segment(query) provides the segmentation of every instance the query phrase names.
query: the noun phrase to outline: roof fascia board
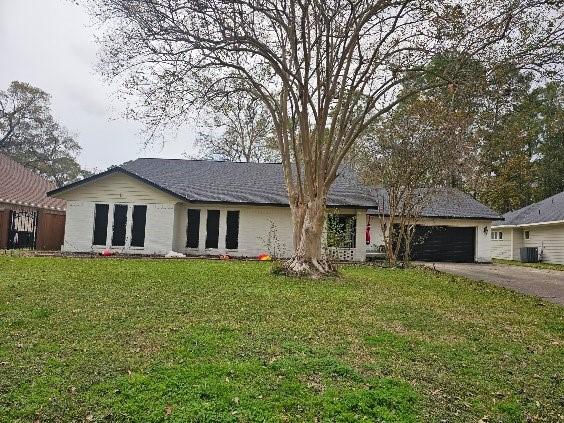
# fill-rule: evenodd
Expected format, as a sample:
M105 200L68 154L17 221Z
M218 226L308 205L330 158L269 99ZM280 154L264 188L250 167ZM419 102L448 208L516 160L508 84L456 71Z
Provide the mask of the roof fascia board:
M501 219L498 217L488 217L480 216L482 217L470 216L445 216L427 215L423 214L418 218L429 219L434 219L457 220L464 220L487 221L494 221ZM372 216L381 217L379 216L387 217L391 216L387 213L379 213L367 212L367 215Z
M97 180L115 173L122 173L135 179L141 182L151 186L176 198L187 200L186 198L171 191L155 183L125 169L121 167L114 167L103 172L81 180L72 183L57 189L47 192L48 196L56 196L61 193L78 188L79 187L88 184Z
M519 228L523 227L540 226L551 225L560 224L564 224L564 220L555 220L557 221L552 221L540 222L523 224L511 225L500 225L492 226L492 229L513 228Z

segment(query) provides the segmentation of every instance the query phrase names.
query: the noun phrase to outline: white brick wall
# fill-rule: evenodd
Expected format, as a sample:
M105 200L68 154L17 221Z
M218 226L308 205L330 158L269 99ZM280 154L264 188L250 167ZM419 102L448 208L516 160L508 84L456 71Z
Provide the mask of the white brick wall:
M131 254L165 254L173 249L173 236L174 204L147 204L145 247L130 247L132 214L133 207L131 203L128 208L126 232L126 247L111 247L113 218L113 210L115 203L104 203L109 205L106 246L92 246L94 222L95 202L68 201L67 206L67 216L65 226L65 238L62 251L69 252L98 252L108 248L114 251Z
M261 253L271 253L275 243L278 256L284 258L290 256L293 250L291 217L289 207L247 206L234 207L224 205L175 203L177 204L147 204L145 248L128 247L131 236L131 206L128 211L128 221L126 237L126 247L113 248L121 252L133 254L165 254L171 250L188 254L207 255L228 254L234 256L254 257ZM94 202L68 201L65 240L63 251L78 252L99 251L105 248L111 248L113 208L114 203L108 203L110 207L108 227L107 246L92 246L94 215ZM473 227L476 229L476 262L491 262L491 246L489 222L483 221L435 219L425 219L420 224ZM366 215L364 210L338 210L339 214L357 214L355 261L364 261L366 252L365 237ZM235 250L226 250L225 243L226 215L228 210L236 210L240 211L239 228L239 248ZM220 210L220 224L218 249L205 249L207 210ZM195 249L186 248L187 208L200 209L199 247ZM377 218L371 218L372 245L376 246L382 243L382 235ZM271 226L274 231L269 248L267 244ZM488 235L483 232L484 226L488 228Z
M68 201L66 213L65 228L64 243L62 247L62 251L71 252L87 252L92 250L93 232L94 203L90 202L76 201Z
M137 251L144 254L165 254L173 249L175 206L174 204L153 204L148 206L147 213L145 239L145 246L144 251Z
M290 209L286 207L258 206L231 206L211 204L178 204L176 208L174 243L175 251L188 254L207 255L214 255L227 254L232 256L255 257L262 253L274 254L275 250L278 257L285 258L291 257L293 250L292 223ZM337 211L343 214L357 214L356 249L354 255L355 260L365 261L365 243L364 232L366 219L365 210L346 209ZM235 250L226 250L225 245L226 218L228 210L239 210L239 248ZM218 249L205 249L207 210L220 210L220 224ZM200 209L199 247L196 249L186 248L187 211L189 208Z
M234 256L254 257L261 253L271 253L266 244L271 226L273 227L280 247L277 253L280 257L289 257L292 252L292 232L291 217L289 208L283 207L257 206L233 206L210 204L178 204L176 208L174 243L175 251L191 254L211 255L228 254ZM226 223L227 210L239 210L239 248L235 250L229 250L225 249ZM187 211L189 208L200 209L199 247L196 249L186 248ZM220 210L219 240L217 249L205 249L207 210Z

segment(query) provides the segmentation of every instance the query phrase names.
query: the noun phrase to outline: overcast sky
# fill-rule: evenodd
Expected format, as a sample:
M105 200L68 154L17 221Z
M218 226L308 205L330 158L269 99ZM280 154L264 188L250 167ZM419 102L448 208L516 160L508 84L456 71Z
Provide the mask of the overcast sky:
M105 170L109 165L118 164L139 157L160 157L179 158L182 153L193 154L193 131L188 127L182 135L167 141L164 147L156 146L146 149L142 148L141 126L137 123L123 119L123 105L112 99L114 91L104 83L94 69L96 61L97 47L93 39L95 29L91 26L89 18L84 9L67 0L0 0L0 89L5 90L11 81L16 80L30 83L51 94L53 112L58 121L76 134L83 151L77 160L88 169Z

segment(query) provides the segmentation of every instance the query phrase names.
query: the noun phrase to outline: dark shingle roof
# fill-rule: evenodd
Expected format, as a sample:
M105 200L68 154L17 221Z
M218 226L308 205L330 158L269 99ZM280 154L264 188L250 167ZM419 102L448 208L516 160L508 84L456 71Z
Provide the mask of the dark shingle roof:
M564 192L562 192L553 196L515 211L509 212L503 215L505 220L494 222L495 225L521 225L547 222L560 221L564 220Z
M54 183L45 179L35 172L21 165L5 155L0 154L0 203L2 202L25 206L49 209L61 210L65 210L66 206L66 202L61 199L48 197L47 192L57 187Z
M490 220L499 219L501 216L469 195L454 188L442 188L434 190L420 190L421 195L428 197L421 203L422 211L422 216L426 217L445 218L453 218L486 219ZM387 194L385 189L378 189L378 197L385 200L380 200L380 211L374 210L369 210L369 214L376 214L381 213L383 204L384 215L388 212L387 207Z
M191 201L287 205L287 193L284 181L282 165L275 163L248 163L200 160L156 159L138 159L120 166L134 174ZM351 206L370 207L376 205L371 189L361 184L355 176L349 172L342 172L335 182L328 195L328 206Z
M162 159L141 158L127 163L103 173L56 190L50 194L54 194L84 183L108 173L118 171L126 173L180 198L191 202L272 205L288 206L288 202L286 189L284 181L282 165L274 163L247 163L198 160ZM329 192L327 204L331 207L356 207L369 209L379 207L381 190L373 189L361 183L353 172L345 168L340 173ZM470 197L454 189L443 191L429 209L427 216L459 218L498 219L500 216Z

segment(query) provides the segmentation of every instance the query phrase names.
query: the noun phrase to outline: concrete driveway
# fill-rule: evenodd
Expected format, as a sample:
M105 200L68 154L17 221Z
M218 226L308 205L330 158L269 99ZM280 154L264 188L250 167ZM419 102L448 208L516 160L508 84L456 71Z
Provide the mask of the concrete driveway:
M539 297L545 300L559 304L564 306L564 271L547 270L530 268L529 267L497 264L473 264L451 263L424 263L428 266L440 271L466 277L473 280L490 282L493 284L511 289L515 291Z

